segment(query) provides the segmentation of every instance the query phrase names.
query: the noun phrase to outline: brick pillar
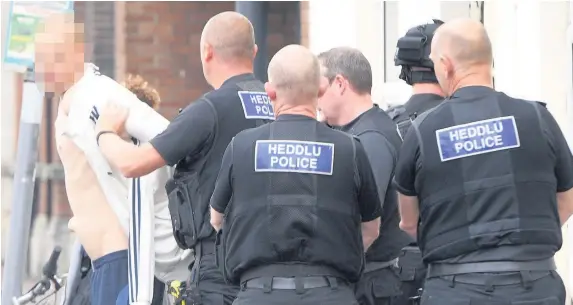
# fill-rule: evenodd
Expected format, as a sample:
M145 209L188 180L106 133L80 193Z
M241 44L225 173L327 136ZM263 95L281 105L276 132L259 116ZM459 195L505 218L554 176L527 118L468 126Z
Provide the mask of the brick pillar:
M227 1L217 2L154 2L132 1L123 3L124 24L118 37L124 35L125 52L121 53L116 49L116 61L125 63L124 73L137 73L146 78L153 86L157 87L163 102L160 112L170 120L177 114L177 109L184 107L210 89L204 79L199 56L199 44L201 32L208 19L220 12L234 10L234 2ZM290 2L274 2L269 2L267 41L269 59L283 46L298 42L297 32L293 25L297 14L306 11L306 2L301 3L300 9ZM301 41L308 41L307 28L303 26ZM306 23L307 17L303 14L300 19ZM117 47L122 42L116 42Z

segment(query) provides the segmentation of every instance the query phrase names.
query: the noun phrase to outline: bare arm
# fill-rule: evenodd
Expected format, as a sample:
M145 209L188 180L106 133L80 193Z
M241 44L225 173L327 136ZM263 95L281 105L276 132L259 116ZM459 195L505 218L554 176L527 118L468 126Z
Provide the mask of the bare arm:
M229 144L226 149L222 159L221 169L220 169L213 194L210 200L211 217L210 222L214 229L217 231L221 230L224 213L231 199L233 191L232 188L232 182L233 148L234 138Z
M369 248L378 237L380 232L380 216L382 208L374 174L364 147L359 139L355 139L356 151L356 159L357 172L360 182L358 194L358 199L362 223L361 227L364 250L365 251Z
M379 236L380 230L381 220L380 222L380 217L379 217L374 220L366 222L362 222L361 226L364 251L366 252L369 248Z
M147 143L137 146L122 139L117 135L107 134L100 136L99 141L100 148L107 159L127 177L140 177L166 165L173 166L186 157L197 153L203 148L205 143L211 136L214 129L215 119L212 109L204 102L198 101L190 105L171 122L162 132L155 136ZM112 109L109 114L106 110L100 116L96 130L100 131L109 130L117 132L120 128L106 122L106 115L114 115ZM145 130L145 125L149 123L147 115L142 115L141 130ZM131 119L127 118L126 129L132 135L136 128L130 128ZM121 122L122 114L117 115ZM121 111L115 109L116 113Z
M399 226L404 231L416 239L417 235L417 225L420 217L419 210L419 202L415 187L415 183L417 172L417 158L419 150L419 144L417 140L416 133L411 131L407 133L401 147L395 171L394 184L398 192L398 203L401 219Z
M570 148L559 126L553 117L546 108L538 105L543 122L547 128L545 131L547 139L550 141L550 146L553 150L555 157L554 173L557 181L556 193L557 199L557 207L561 224L564 225L573 213L573 156Z
M210 222L213 227L217 232L221 229L222 225L223 218L223 214L218 212L214 209L212 207L210 208L211 212L211 217Z
M411 196L407 196L400 193L398 198L399 202L399 209L401 217L401 220L399 225L401 229L410 235L415 238L417 237L417 228L419 217L419 203L417 197Z
M573 189L569 189L568 191L557 193L557 199L558 211L561 224L563 226L567 221L573 214Z
M149 143L142 144L141 146L137 146L120 138L117 134L105 134L99 137L99 145L102 152L108 161L122 173L122 175L128 178L139 177L146 175L166 165L165 161L153 146Z

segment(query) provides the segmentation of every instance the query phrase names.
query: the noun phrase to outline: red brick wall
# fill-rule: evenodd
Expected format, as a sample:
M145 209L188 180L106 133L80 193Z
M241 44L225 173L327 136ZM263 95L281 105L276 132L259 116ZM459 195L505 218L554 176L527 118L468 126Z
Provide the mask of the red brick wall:
M140 74L159 90L163 101L161 109L162 114L171 120L176 114L178 109L184 107L205 92L211 89L204 80L199 55L199 42L202 29L207 20L219 12L234 10L234 1L220 2L195 1L169 2L126 1L128 2L116 2L115 17L116 79L121 80L125 77L121 73L135 73ZM283 46L298 42L296 27L297 18L295 14L299 14L302 25L301 34L301 44L308 45L308 22L307 3L302 1L299 12L291 2L269 1L268 32L267 42L269 59ZM64 214L69 214L67 199L63 182L55 182L53 192L54 212ZM84 22L86 13L86 2L76 1L74 5L77 22ZM46 211L46 183L40 183L41 210ZM40 149L40 160L45 162L45 137L41 134ZM52 154L55 163L58 159L54 139L52 138ZM97 17L94 22L102 22ZM56 115L54 106L53 120ZM44 119L43 126L48 123Z
M234 10L234 2L213 2L192 1L188 2L125 2L125 72L142 74L152 84L158 88L163 101L161 111L169 120L177 113L177 109L184 107L210 89L203 76L199 55L199 42L202 29L207 20L219 12ZM292 3L286 2L269 2L268 37L269 60L282 46L298 42L294 25L299 10L293 9Z

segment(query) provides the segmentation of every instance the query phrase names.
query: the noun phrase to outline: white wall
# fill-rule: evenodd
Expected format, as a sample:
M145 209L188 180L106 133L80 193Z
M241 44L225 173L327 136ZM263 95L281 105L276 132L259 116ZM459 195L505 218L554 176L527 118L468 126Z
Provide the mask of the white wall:
M496 89L517 97L539 100L547 103L550 110L573 145L573 74L572 70L573 20L573 2L559 1L537 1L505 0L503 1L485 1L485 24L493 44L495 72ZM319 52L335 46L352 46L361 49L371 61L376 85L376 99L384 95L380 90L384 81L388 83L387 87L388 95L395 98L405 91L397 85L400 70L393 65L397 38L405 34L408 28L435 18L447 21L457 17L469 17L479 19L481 14L477 1L440 1L430 0L418 1L406 0L385 2L368 0L364 1L339 0L335 6L324 0L312 0L310 4L310 43L312 51ZM573 221L569 228L564 230L565 247L557 256L559 267L567 283L573 293L573 261L569 265L567 260L573 260L573 245L570 252L568 243L573 243Z
M336 6L327 0L309 1L309 46L312 51L317 54L332 48L342 46L348 46L361 49L372 65L373 71L373 95L375 99L379 99L379 94L384 78L384 70L379 68L384 65L383 38L383 8L382 1L378 0L359 1L347 0L337 1Z

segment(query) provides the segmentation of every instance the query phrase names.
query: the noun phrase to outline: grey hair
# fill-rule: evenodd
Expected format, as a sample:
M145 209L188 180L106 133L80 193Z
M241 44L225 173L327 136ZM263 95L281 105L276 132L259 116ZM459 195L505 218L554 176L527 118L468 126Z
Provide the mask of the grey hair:
M373 81L372 74L372 69L368 60L362 52L357 49L348 47L338 47L319 54L318 57L323 67L325 68L324 75L328 80L330 84L338 74L346 78L355 91L359 94L371 94Z

